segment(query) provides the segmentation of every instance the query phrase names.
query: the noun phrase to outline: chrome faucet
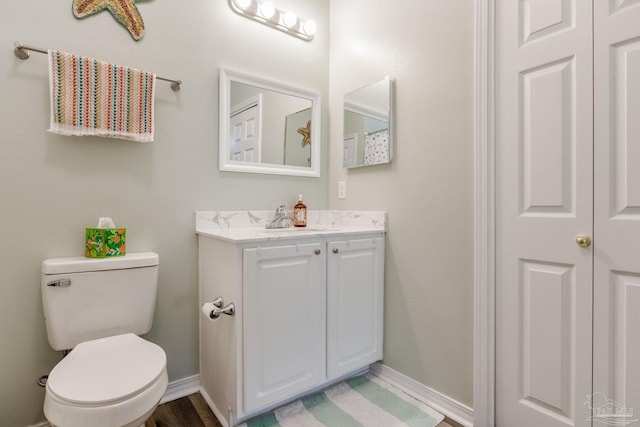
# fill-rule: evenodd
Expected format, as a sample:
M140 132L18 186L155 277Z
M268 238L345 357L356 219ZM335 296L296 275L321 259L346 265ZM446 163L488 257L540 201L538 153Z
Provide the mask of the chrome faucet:
M282 204L276 210L274 219L264 227L267 229L288 228L291 227L292 223L291 217L289 213L286 209L286 205Z

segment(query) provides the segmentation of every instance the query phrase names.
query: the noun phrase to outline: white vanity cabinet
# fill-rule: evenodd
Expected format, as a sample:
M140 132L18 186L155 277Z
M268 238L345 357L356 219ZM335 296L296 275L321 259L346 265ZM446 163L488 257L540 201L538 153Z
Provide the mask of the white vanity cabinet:
M364 369L382 357L384 240L384 232L366 234L327 236L284 237L262 241L232 241L199 234L200 306L222 296L225 304L234 302L236 311L234 316L222 316L214 321L200 315L200 370L201 392L223 424L233 425L261 412Z

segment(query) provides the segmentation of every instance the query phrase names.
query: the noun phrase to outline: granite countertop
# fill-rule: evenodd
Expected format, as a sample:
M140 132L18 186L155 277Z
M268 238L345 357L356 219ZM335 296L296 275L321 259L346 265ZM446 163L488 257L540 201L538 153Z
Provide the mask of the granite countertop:
M301 228L266 229L265 225L270 222L274 215L274 211L197 211L196 216L196 234L235 243L254 242L264 242L282 240L332 236L335 237L386 232L386 212L358 211L308 211L307 227Z

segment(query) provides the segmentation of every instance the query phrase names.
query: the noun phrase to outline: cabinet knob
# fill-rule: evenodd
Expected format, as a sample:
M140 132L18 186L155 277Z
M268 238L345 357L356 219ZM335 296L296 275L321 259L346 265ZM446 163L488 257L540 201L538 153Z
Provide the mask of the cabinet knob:
M338 248L335 248L331 251L335 254L338 254L339 253L339 249Z
M320 249L317 249L313 252L317 255L320 255L321 254L321 250Z

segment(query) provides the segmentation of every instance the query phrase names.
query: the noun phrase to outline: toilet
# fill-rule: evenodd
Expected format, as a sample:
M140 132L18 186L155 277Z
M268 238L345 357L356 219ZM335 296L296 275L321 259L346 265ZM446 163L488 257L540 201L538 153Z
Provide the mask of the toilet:
M155 307L159 259L157 253L129 253L125 256L100 259L80 257L48 259L42 262L41 278L42 299L49 345L55 350L63 351L72 350L51 370L46 383L44 413L49 422L55 427L140 427L152 414L166 390L168 381L165 352L159 346L140 337L151 329Z

